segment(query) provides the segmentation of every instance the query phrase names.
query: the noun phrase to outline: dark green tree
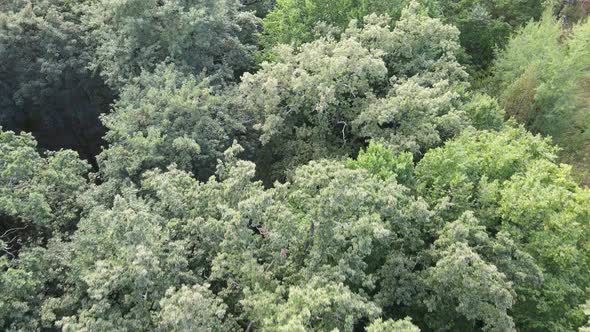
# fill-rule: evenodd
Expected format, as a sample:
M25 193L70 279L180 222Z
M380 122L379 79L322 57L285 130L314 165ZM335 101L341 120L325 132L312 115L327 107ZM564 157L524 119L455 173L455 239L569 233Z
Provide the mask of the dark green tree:
M98 71L108 84L115 89L120 89L133 78L140 75L142 70L152 71L160 62L171 62L184 72L197 74L203 71L213 72L222 71L228 74L239 74L251 67L253 46L253 33L256 32L258 19L252 13L242 11L239 0L222 0L218 1L206 0L174 1L146 0L100 0L81 2L79 9L83 15L81 19L93 49L90 67Z
M69 148L77 150L85 159L91 160L99 151L104 130L98 119L99 114L108 110L108 106L112 99L112 94L99 77L87 69L88 50L84 30L79 23L79 17L71 1L60 1L38 0L31 1L9 0L2 3L0 13L0 87L0 125L9 130L33 132L42 147L54 150Z

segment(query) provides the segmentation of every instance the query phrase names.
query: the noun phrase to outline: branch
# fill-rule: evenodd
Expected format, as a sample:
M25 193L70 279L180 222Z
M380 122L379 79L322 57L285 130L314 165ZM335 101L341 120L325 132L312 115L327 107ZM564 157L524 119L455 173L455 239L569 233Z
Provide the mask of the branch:
M9 233L14 231L23 230L27 228L28 226L29 225L25 225L24 227L19 228L15 228L9 229L5 232L3 233L5 234L0 235L0 238L2 238L9 234Z

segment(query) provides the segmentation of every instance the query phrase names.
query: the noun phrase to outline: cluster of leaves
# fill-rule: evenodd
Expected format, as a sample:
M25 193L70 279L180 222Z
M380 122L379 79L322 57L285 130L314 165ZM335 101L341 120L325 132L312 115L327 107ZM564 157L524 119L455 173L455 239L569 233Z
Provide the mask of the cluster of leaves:
M82 3L80 10L84 13L82 17L83 26L90 31L88 37L91 41L93 58L89 67L98 69L109 85L119 89L144 70L151 70L161 61L171 62L189 72L214 71L220 70L241 73L250 66L252 46L248 44L251 40L252 32L256 31L257 19L250 12L241 12L239 0L206 1L202 0L172 1L150 0L106 0L102 1L90 1L86 4Z
M65 232L72 231L81 208L76 199L86 188L87 182L84 176L88 171L88 165L79 159L78 155L72 151L49 152L46 157L37 153L36 142L30 134L17 135L13 132L0 130L0 214L4 233L1 238L3 242L3 249L6 254L13 255L7 248L18 243L13 242L21 239L14 236L20 229L31 228L27 234L33 236L39 236L46 232L53 236L55 232ZM9 237L13 237L11 241L5 241Z
M113 111L102 118L108 132L105 137L110 146L98 156L102 175L107 179L137 178L144 170L158 167L164 169L173 162L181 169L193 172L204 180L214 172L216 161L231 143L229 138L244 130L239 114L229 113L232 102L228 100L223 88L215 83L215 77L195 76L183 73L176 66L160 64L152 73L145 72L122 90L119 100L114 104Z

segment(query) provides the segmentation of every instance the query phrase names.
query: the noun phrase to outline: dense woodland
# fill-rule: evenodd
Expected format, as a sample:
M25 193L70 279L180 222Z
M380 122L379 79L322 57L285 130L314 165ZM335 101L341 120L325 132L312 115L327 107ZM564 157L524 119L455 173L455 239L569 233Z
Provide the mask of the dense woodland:
M0 11L0 331L365 331L369 332L468 331L590 331L590 99L590 0L1 0Z

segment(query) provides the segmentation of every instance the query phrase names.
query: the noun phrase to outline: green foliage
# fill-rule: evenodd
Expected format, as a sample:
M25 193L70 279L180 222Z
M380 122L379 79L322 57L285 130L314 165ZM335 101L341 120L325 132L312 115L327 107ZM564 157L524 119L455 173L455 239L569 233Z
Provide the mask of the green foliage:
M416 330L409 321L393 321L409 315L425 329L486 330L559 330L570 329L583 324L579 305L587 298L588 241L589 192L581 189L568 177L568 169L553 165L554 151L547 142L518 128L507 128L500 132L466 132L457 139L427 153L417 166L414 180L404 182L432 202L434 210L410 189L396 182L412 171L411 154L398 154L374 142L353 161L313 161L297 168L286 183L266 189L254 179L254 164L236 158L244 150L237 144L227 150L217 168L217 175L202 183L174 166L165 171L157 169L144 172L140 186L135 188L123 181L113 202L88 204L71 242L53 244L46 250L27 251L21 264L5 262L4 282L9 288L16 282L27 283L4 300L4 325L15 328L26 326L26 317L36 317L30 324L55 325L64 330L137 330L144 329L181 330L200 325L203 330L238 330L248 326L262 330L352 330L357 326L380 330L403 329ZM455 195L457 189L444 183L458 177L471 182L472 198L463 205L451 205L455 218L445 208L450 199L436 194ZM66 273L42 275L45 264L50 264ZM50 283L56 289L51 297L43 297L41 288ZM497 161L497 149L505 150L514 149ZM447 164L434 161L437 157L449 160ZM33 257L43 264L32 266Z
M411 323L411 319L408 317L403 320L399 320L395 321L389 320L383 321L382 319L378 319L371 323L366 329L367 332L420 332L420 329L415 326L415 325Z
M9 103L22 104L26 102L39 103L60 88L63 72L69 72L72 76L85 67L80 54L85 50L74 46L80 42L80 28L71 22L72 14L70 6L41 3L41 8L34 9L32 5L22 5L12 11L0 11L0 36L2 63L2 76L7 79L2 81L2 106L6 107ZM11 1L16 8L19 1ZM30 61L31 57L36 57L37 61Z
M411 186L413 179L414 164L412 154L406 152L395 156L383 145L378 143L370 142L366 150L361 150L355 160L351 159L348 160L348 167L355 169L361 168L366 170L372 175L384 180L394 177L400 183Z
M10 77L0 83L1 121L19 116L28 129L38 125L36 111L49 110L45 116L80 123L111 97L100 80L101 76L118 94L111 111L101 118L108 132L94 172L70 150L42 152L31 134L0 131L0 331L421 331L586 331L590 285L590 191L576 184L571 166L556 163L561 150L537 132L550 133L581 166L586 145L589 23L580 23L565 31L573 14L559 8L562 24L548 15L518 31L496 61L492 78L480 81L495 97L471 90L464 62L485 69L495 45L501 47L513 28L539 15L540 1L385 1L379 0L307 1L281 0L265 19L264 47L258 55L274 59L234 80L252 65L258 19L249 10L262 17L275 1L149 0L28 1L12 0L0 3L0 73ZM535 134L504 120L506 114L527 125Z
M539 0L510 1L496 0L489 1L469 0L461 0L459 1L434 1L434 11L445 18L447 22L456 26L461 32L461 44L470 58L468 62L478 68L484 68L491 63L494 58L494 50L498 47L503 47L509 38L511 32L532 20L541 17L545 1Z
M251 34L256 31L257 20L250 12L241 12L239 0L225 0L219 1L201 0L179 1L139 0L100 0L81 3L82 19L85 29L89 30L90 43L94 46L91 68L98 70L112 88L119 89L144 70L151 70L159 63L165 61L174 63L183 70L194 73L222 70L240 74L250 66L252 49Z
M273 305L263 296L267 294L254 295L252 299L243 300L245 306L251 306L256 308L256 313L252 316L262 321L261 331L353 331L354 324L362 317L373 317L379 313L378 307L371 303L366 303L366 299L344 286L333 282L327 283L318 278L314 278L304 285L296 287L291 287L288 291L288 300L277 305Z
M101 172L107 179L122 179L129 177L137 179L145 171L157 167L163 169L174 163L178 168L192 172L200 178L204 179L213 174L217 159L221 157L223 150L230 145L229 135L240 128L240 121L237 116L230 114L228 100L221 93L221 88L214 84L214 78L198 77L181 73L174 65L159 65L152 74L145 72L122 90L120 98L114 105L113 111L102 118L103 122L109 131L105 138L111 145L99 156Z
M416 166L416 176L418 180L418 192L432 204L442 207L456 219L463 211L475 208L477 202L473 199L480 193L485 194L495 186L494 182L503 182L515 174L524 171L530 162L537 160L544 160L555 161L556 149L550 145L547 139L529 134L522 128L513 128L509 127L499 133L485 131L477 132L466 132L457 139L448 143L443 147L430 150Z
M471 122L475 128L482 130L498 130L502 128L504 124L505 110L499 106L497 100L485 94L476 93L469 102L465 106L465 110Z
M33 330L38 327L38 315L36 315L34 306L41 300L35 295L40 289L42 285L40 280L29 270L15 268L6 256L0 258L0 288L2 292L2 299L0 299L0 326L8 331L27 330Z
M262 38L264 46L270 47L280 44L293 44L297 46L315 39L313 28L321 22L340 28L345 28L352 19L361 20L364 16L374 13L387 14L395 18L399 17L401 10L405 5L406 1L402 0L387 1L383 0L343 0L316 1L278 0L274 9L264 18L263 23L264 28Z
M417 155L455 135L469 123L463 108L467 75L454 56L459 49L457 30L436 19L420 14L417 4L405 8L393 31L387 24L387 17L371 16L365 17L363 27L353 22L338 40L328 37L321 38L298 49L283 45L276 48L277 62L265 62L256 74L245 74L239 88L242 106L258 123L253 127L261 131L260 140L273 154L273 173L277 178L282 173L312 159L350 155L364 145L365 141L373 139L399 152L409 151Z
M587 105L589 100L585 88L587 87L588 73L587 69L590 64L589 42L590 30L590 23L584 22L575 25L570 33L563 31L561 23L547 12L540 22L531 22L512 38L504 51L500 53L495 65L495 77L493 82L498 88L497 93L508 114L526 125L533 131L552 136L555 142L563 148L562 158L581 170L581 178L585 177L583 170L588 158L590 140L588 126L590 120Z
M590 317L590 301L588 301L583 307L585 315L589 317ZM579 331L582 332L586 332L590 331L590 319L588 323L583 327L581 327Z
M18 246L14 241L19 237L19 233L35 236L40 232L59 232L72 231L81 208L76 200L77 196L86 189L86 181L84 177L89 168L86 163L78 159L78 155L72 151L65 150L49 153L45 156L39 154L36 149L36 142L30 134L24 134L18 135L13 132L0 130L0 213L3 217L1 231L3 240L13 239L9 243L5 243L2 249L7 253L11 254L9 247ZM19 232L19 228L32 228L28 232Z
M151 326L151 311L155 303L159 302L169 288L184 283L192 283L197 280L187 270L188 261L183 253L184 244L171 238L170 230L166 228L165 220L151 210L146 203L129 192L124 196L116 197L112 208L95 207L80 221L79 228L71 244L72 254L69 269L76 272L68 275L69 292L59 300L58 310L67 314L56 323L65 331L74 331L82 329L115 330L140 330ZM111 303L118 303L114 307Z
M444 316L453 314L453 306L457 313L462 314L469 320L483 320L483 330L514 331L514 324L508 312L514 300L510 284L502 273L498 272L496 267L485 262L465 244L456 244L442 252L444 256L429 273L427 281L436 294L434 302L428 303L429 309L433 311L442 309L443 313L438 315L439 319L437 323L444 327L458 326L456 322L447 322Z
M177 290L172 288L167 291L165 296L160 302L160 311L158 315L158 330L163 331L180 331L188 332L197 330L200 331L227 331L238 330L236 324L230 317L226 317L227 306L218 298L205 286L196 285L191 288L184 286Z
M461 32L460 39L461 45L470 57L464 61L478 68L486 68L493 59L495 48L505 45L510 33L516 28L532 19L540 18L544 2L540 0L512 1L495 0L491 1L469 0L454 1L424 0L420 1L423 11L457 27ZM353 0L339 1L313 0L309 1L287 0L278 0L275 8L263 20L264 29L262 36L263 45L269 48L278 44L293 44L297 46L315 39L314 26L318 31L326 30L326 26L343 30L351 19L359 20L370 14L387 14L395 21L401 17L404 7L417 3L409 0Z
M441 211L444 220L453 220L466 210L473 210L486 227L508 234L519 248L532 257L543 273L541 286L516 284L516 304L513 310L516 325L524 329L540 331L571 330L581 324L582 315L578 307L585 299L589 280L583 270L587 268L590 247L588 242L589 206L589 190L580 189L572 179L570 167L554 165L556 149L550 146L546 140L531 135L519 128L507 128L497 134L489 132L465 133L458 140L448 143L445 147L429 151L416 167L417 191Z
M590 224L590 192L577 187L571 176L571 168L564 166L558 166L547 161L538 161L531 164L525 173L513 176L512 181L500 191L500 205L497 211L503 219L503 227L523 243L522 248L531 254L544 271L545 279L542 292L527 296L525 301L515 310L518 317L529 317L540 315L537 322L530 322L530 328L534 330L571 330L582 323L582 315L578 307L587 297L589 277L585 272L590 268L590 234L588 225Z
M253 11L258 17L264 18L268 13L268 12L272 10L276 4L276 0L244 0L240 2L244 5L243 10L249 11Z
M100 146L100 138L103 133L97 118L99 113L107 109L111 99L111 93L97 77L86 69L87 47L82 27L77 23L78 17L69 2L40 0L27 1L21 0L4 0L1 6L9 7L0 11L0 75L2 79L0 83L0 126L16 131L25 130L34 133L39 140L41 146L57 150L62 147L75 148L87 158L98 151Z

